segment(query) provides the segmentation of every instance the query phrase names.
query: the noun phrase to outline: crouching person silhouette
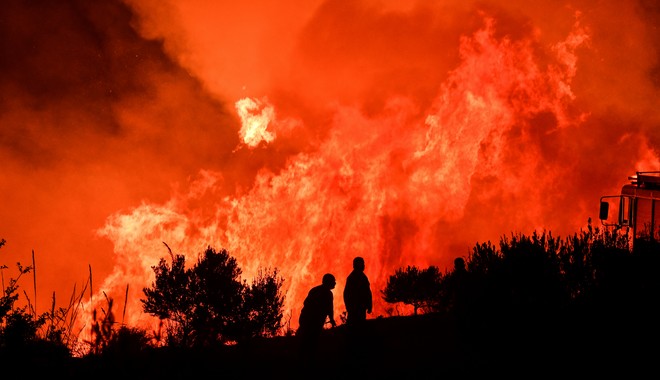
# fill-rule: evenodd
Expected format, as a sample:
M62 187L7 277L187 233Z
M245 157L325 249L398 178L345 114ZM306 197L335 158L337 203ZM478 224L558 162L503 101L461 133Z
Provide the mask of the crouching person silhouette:
M337 326L334 317L334 300L332 291L337 283L335 278L332 274L328 273L323 276L321 284L314 287L310 290L304 301L299 320L299 327L296 333L299 343L299 352L304 365L314 365L318 349L320 337L324 328L325 323L328 319L333 328Z

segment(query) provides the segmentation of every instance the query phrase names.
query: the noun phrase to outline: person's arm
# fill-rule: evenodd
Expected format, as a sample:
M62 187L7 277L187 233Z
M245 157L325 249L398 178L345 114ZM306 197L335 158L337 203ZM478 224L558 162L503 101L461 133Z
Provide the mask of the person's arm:
M334 317L334 303L332 293L330 293L328 309L328 316L330 320L332 327L336 327L336 323Z
M367 298L368 302L367 303L367 313L371 314L373 305L373 301L372 294L370 286L370 281L369 283L368 278L366 278L366 288L368 297Z

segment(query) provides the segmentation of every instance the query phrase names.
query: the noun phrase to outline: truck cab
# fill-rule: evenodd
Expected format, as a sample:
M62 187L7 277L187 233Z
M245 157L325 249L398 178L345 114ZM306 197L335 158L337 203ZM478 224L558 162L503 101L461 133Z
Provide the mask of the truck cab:
M655 251L660 250L660 171L648 171L642 172L638 171L634 176L628 177L630 182L622 187L620 194L602 196L600 200L600 210L599 217L603 226L621 230L625 233L632 232L632 247L633 251L644 248L645 252L648 248Z

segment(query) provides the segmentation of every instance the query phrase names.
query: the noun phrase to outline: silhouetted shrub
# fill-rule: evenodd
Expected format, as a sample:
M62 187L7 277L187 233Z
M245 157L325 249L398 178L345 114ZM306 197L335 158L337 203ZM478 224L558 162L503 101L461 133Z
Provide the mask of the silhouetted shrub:
M22 307L17 307L16 302L18 298L18 282L22 276L31 272L32 266L24 267L17 262L18 274L17 278L10 278L0 297L0 367L7 369L6 365L10 365L15 368L20 365L40 364L45 365L55 362L60 362L70 357L70 353L68 349L62 342L58 335L47 335L43 337L39 331L46 322L47 314L35 315L30 303ZM0 238L0 248L5 244L5 240ZM0 269L8 269L3 264Z
M169 267L165 259L161 259L157 266L152 267L156 275L156 280L152 287L143 289L146 299L142 299L144 311L169 322L166 328L166 341L169 346L197 347L243 340L258 336L272 336L281 326L283 298L280 291L283 280L277 276L277 269L270 272L260 272L259 276L250 286L240 280L241 270L232 256L225 249L218 251L209 246L193 267L185 269L185 255L172 255L172 265Z
M17 263L19 275L15 278L10 278L7 287L4 289L0 298L0 349L16 349L29 343L40 339L38 334L39 329L45 322L44 318L36 316L28 310L28 306L16 307L15 304L18 299L18 283L21 277L31 271L32 267L24 267L19 263ZM0 247L5 244L4 238L0 242ZM2 269L8 268L3 265Z
M245 327L242 334L243 339L247 338L262 337L273 337L279 334L282 328L284 297L281 292L281 288L283 284L283 280L278 274L278 270L261 269L251 285L245 289L242 310L241 324Z
M660 290L660 281L655 274L660 263L660 252L656 249L638 249L633 253L630 248L629 239L624 234L592 227L590 219L586 230L564 239L556 238L549 232L533 232L530 236L520 233L501 237L498 247L490 242L475 244L465 261L466 273L459 279L452 270L423 285L423 271L413 266L398 269L381 292L386 302L414 305L416 314L418 308L432 304L432 310L446 310L454 312L455 305L461 305L460 317L472 321L473 327L488 329L490 325L503 327L528 325L538 323L552 323L553 317L570 309L589 308L594 314L597 309L615 308L623 314L628 308L648 304L647 300Z
M413 306L415 316L420 309L428 311L436 311L439 306L441 287L443 276L436 266L430 266L425 269L420 269L415 266L408 266L404 269L397 269L394 275L390 276L387 281L386 286L381 292L383 299L389 303L395 303L399 302Z
M145 329L121 326L111 335L102 353L104 356L121 357L134 357L139 355L146 350L152 347L150 344L151 339L148 332Z

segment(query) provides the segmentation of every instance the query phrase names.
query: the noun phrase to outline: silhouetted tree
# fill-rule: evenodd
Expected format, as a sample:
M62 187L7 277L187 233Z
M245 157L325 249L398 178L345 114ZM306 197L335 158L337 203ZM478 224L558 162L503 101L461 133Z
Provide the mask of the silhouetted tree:
M250 338L259 336L264 337L273 337L279 334L282 327L283 310L283 306L285 298L281 291L284 279L278 273L277 269L261 269L249 288L246 288L245 296L243 306L243 315L244 325L247 327L244 334L246 338Z
M193 289L189 279L190 273L185 268L185 255L173 255L170 268L165 258L161 258L158 265L152 268L155 273L155 281L150 288L142 289L147 299L141 299L144 311L168 322L165 328L167 334L168 344L175 346L179 345L186 346L193 330L192 323L192 318L194 311Z
M232 341L239 341L257 336L272 336L280 327L282 313L283 297L280 292L283 280L277 276L277 269L270 272L262 272L250 287L240 279L241 271L233 257L224 249L217 251L209 246L193 267L185 269L185 255L172 255L172 265L169 267L165 259L161 259L158 265L152 268L156 275L156 280L152 287L142 289L147 298L141 300L144 311L171 323L166 327L168 345L185 347L206 346L216 343L226 343Z
M500 291L498 298L505 306L518 310L542 312L546 309L556 310L565 300L563 279L560 272L559 255L561 240L554 238L551 233L539 233L535 232L530 236L523 234L512 235L510 239L502 237L500 247L502 258L496 274L496 285Z
M496 267L501 259L500 253L495 245L489 241L481 244L478 243L474 246L465 263L467 268L467 271L473 274L478 274L485 277L492 269Z
M195 337L195 345L207 345L217 342L225 342L242 338L242 326L244 322L241 316L243 305L243 297L247 290L240 277L242 272L235 259L224 249L217 251L209 247L199 259L196 265L191 268L189 277L193 300L192 326Z
M426 309L433 311L438 309L443 276L437 266L431 266L421 270L415 266L408 266L404 269L400 268L395 271L395 274L389 277L385 288L381 292L384 301L388 303L395 303L399 302L413 306L414 314L417 315L419 309Z

